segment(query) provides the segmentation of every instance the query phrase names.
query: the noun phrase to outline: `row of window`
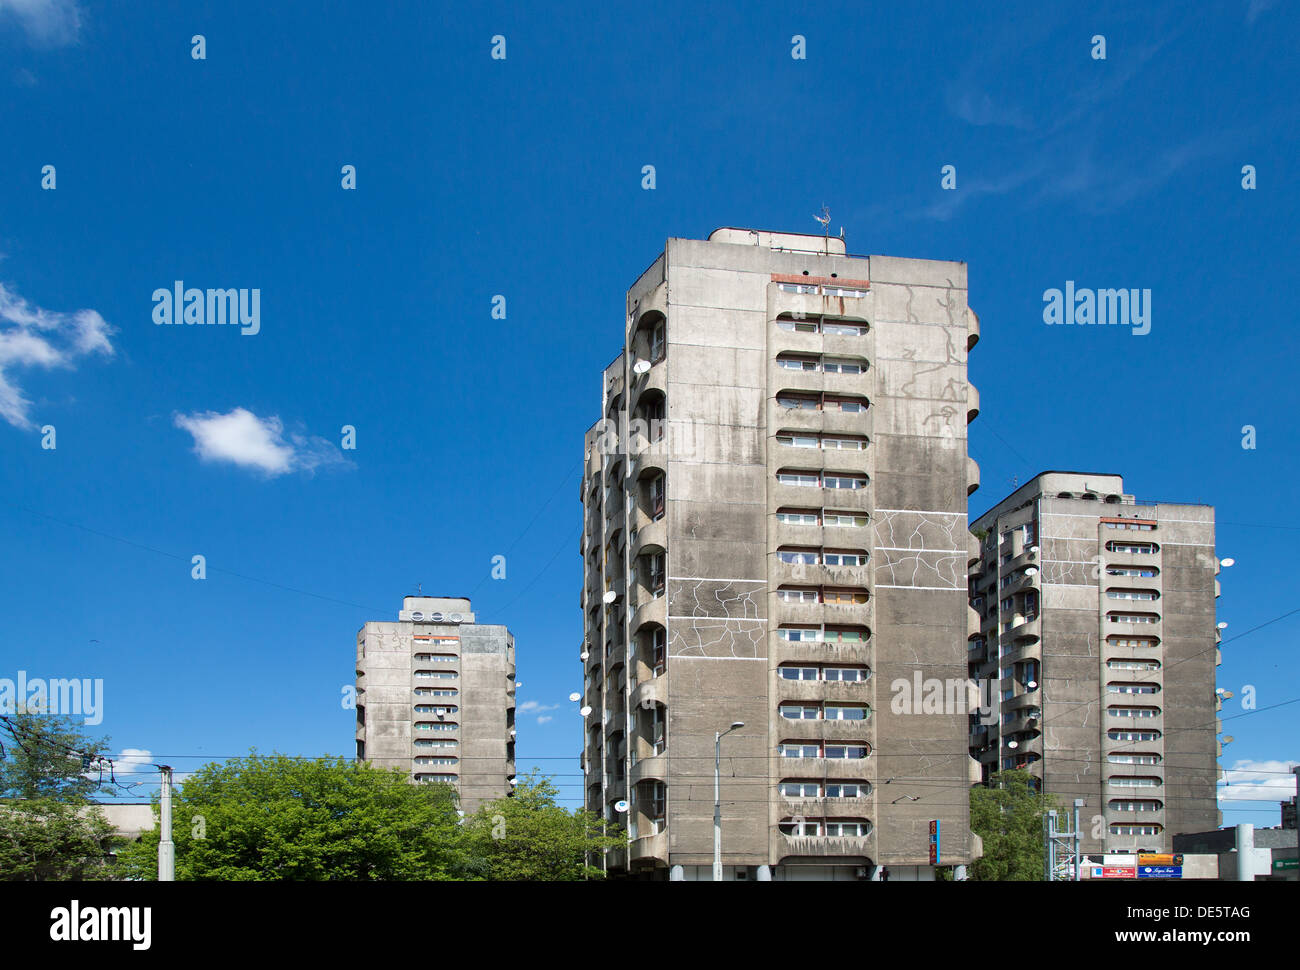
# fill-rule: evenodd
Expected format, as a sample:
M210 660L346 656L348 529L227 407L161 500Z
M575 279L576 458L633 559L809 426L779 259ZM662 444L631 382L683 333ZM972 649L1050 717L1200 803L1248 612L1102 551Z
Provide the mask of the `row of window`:
M1116 823L1110 825L1110 831L1112 835L1125 836L1151 836L1160 834L1163 830L1163 826L1156 824L1143 825L1139 824L1120 824Z
M863 627L834 628L830 627L804 627L784 626L778 629L778 639L789 642L857 643L866 643L870 637L870 631Z
M1108 575L1115 576L1150 578L1157 576L1159 571L1156 567L1131 567L1111 566L1106 569Z
M859 741L836 742L798 741L778 744L778 752L781 758L802 759L851 760L865 759L870 755L871 747L868 743Z
M1106 667L1111 670L1154 671L1161 669L1161 662L1152 660L1109 660Z
M1107 638L1107 642L1111 647L1122 648L1156 648L1159 644L1159 640L1152 637L1126 637L1112 636Z
M869 595L865 590L817 588L800 588L782 587L776 591L777 598L783 602L796 603L840 605L861 605L868 602Z
M1155 525L1150 523L1131 521L1125 521L1123 522L1105 522L1104 524L1107 528L1111 529L1143 531L1151 531L1155 529Z
M1157 777L1149 776L1111 776L1107 783L1113 787L1159 787L1163 785L1163 780Z
M1139 799L1135 800L1113 800L1109 802L1109 810L1122 812L1137 811L1160 811L1163 807L1163 802L1153 799Z
M783 664L778 669L779 675L783 680L841 682L863 682L870 678L870 669L865 666L797 665Z
M800 448L809 448L827 450L865 450L869 442L865 436L856 436L783 433L776 435L777 444Z
M1143 718L1151 718L1161 716L1161 709L1157 707L1110 707L1107 712L1114 717Z
M789 471L777 473L776 479L781 484L802 487L817 487L831 489L861 490L866 488L869 483L868 475L855 473L815 472L803 472Z
M447 654L417 653L414 658L417 662L440 663L456 663L460 658L454 654Z
M437 705L417 704L415 708L416 713L423 714L444 715L453 714L458 711L458 707L454 705Z
M836 411L844 413L864 413L869 407L869 402L865 397L841 396L811 393L780 392L776 399L779 406L791 410L809 410Z
M868 366L866 361L859 359L850 359L812 356L780 355L775 362L779 368L804 372L820 372L853 375L865 373Z
M414 693L418 696L454 697L458 695L458 689L454 688L433 688L422 687L414 689Z
M865 298L869 291L830 284L794 283L782 282L777 284L780 291L794 294L830 296L848 298Z
M1146 742L1159 740L1162 732L1154 730L1131 730L1113 729L1106 732L1110 741L1133 741Z
M869 705L832 703L828 702L823 704L811 703L784 703L779 706L779 713L785 719L864 721L870 717L871 709Z
M777 521L785 524L808 525L821 525L839 527L864 527L868 525L869 519L868 515L859 513L840 513L828 511L791 509L784 509L776 513Z
M440 783L457 784L459 775L446 773L417 773L415 777L416 782L429 784L436 783Z
M455 722L416 722L415 727L416 731L431 732L454 732L458 730L458 724Z
M444 766L450 766L458 764L459 759L455 757L441 756L418 756L414 758L414 764L425 766L431 765Z
M864 781L838 781L793 780L781 782L778 787L779 792L786 798L854 798L868 796L872 789L870 784Z
M819 550L812 548L797 549L793 548L778 549L777 556L780 562L792 564L850 566L866 566L868 561L868 555L865 550Z
M1133 554L1153 554L1157 552L1159 547L1153 543L1138 543L1111 541L1106 543L1106 551Z
M1107 598L1121 600L1130 600L1153 601L1159 598L1160 594L1152 590L1128 589L1119 589L1113 588L1106 591Z
M1107 618L1110 622L1136 624L1150 624L1159 622L1160 618L1159 614L1145 613L1133 613L1111 612L1107 614Z
M1129 754L1114 753L1108 755L1108 762L1115 764L1146 765L1156 765L1162 762L1161 755L1151 753Z
M783 820L779 825L780 831L786 836L821 837L864 837L870 835L872 828L871 822L863 820L800 819Z
M845 323L821 318L797 319L782 318L777 320L777 327L788 332L819 333L830 335L861 336L866 335L869 329L868 324Z
M1161 689L1160 685L1148 682L1108 682L1107 691L1111 693L1132 694L1157 694Z

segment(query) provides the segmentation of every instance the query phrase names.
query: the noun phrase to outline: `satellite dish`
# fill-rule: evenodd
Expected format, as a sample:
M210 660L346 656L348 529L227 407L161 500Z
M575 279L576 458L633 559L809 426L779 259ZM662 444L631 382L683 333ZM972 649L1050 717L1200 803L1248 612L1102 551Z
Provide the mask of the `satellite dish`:
M1018 741L1010 741L1006 744L1008 748L1014 749L1018 747Z
M1031 680L1026 683L1026 687L1030 689L1035 689L1038 685L1036 681Z
M615 810L620 813L628 812L629 804L626 800L618 800L614 806Z
M1025 569L1024 574L1029 577L1032 577L1038 574L1038 569L1035 567L1029 567Z
M641 375L650 371L652 367L651 362L644 360L638 360L632 369L634 374Z
M590 656L589 652L583 651L580 655L580 660L584 662L588 660Z
M1221 566L1226 567L1232 567L1235 563L1235 559L1231 558L1226 558L1220 561Z
M1035 554L1036 554L1040 551L1038 545L1034 545L1029 547L1029 552Z
M513 776L507 779L508 784L513 786L517 784L516 777Z
M569 702L576 702L580 700L582 695L578 692L574 692L569 695Z
M1217 629L1222 630L1228 627L1228 622L1221 622L1217 624Z
M580 715L584 718L591 714L592 710L591 706L583 706L579 711Z
M604 603L609 604L613 603L617 599L618 595L616 591L612 590L608 590L604 595L603 599Z

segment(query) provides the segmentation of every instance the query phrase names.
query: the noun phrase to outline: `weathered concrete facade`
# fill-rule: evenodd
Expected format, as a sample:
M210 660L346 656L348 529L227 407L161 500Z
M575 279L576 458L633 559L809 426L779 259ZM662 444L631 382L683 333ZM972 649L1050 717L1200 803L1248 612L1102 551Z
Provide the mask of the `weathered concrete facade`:
M965 681L967 500L979 474L967 455L966 426L979 407L966 375L966 353L978 338L978 323L966 303L965 264L847 255L840 239L721 228L706 241L674 239L628 292L624 348L602 375L601 420L586 433L583 501L585 730L583 758L587 808L629 826L628 849L605 860L614 869L678 878L707 878L712 859L714 736L737 720L746 725L722 741L725 878L865 878L883 864L895 878L926 878L929 870L929 821L941 820L941 863L969 862L967 708L928 713L892 704L891 685L916 675Z
M461 809L470 814L484 801L502 797L512 791L508 780L514 777L515 664L514 639L505 626L477 624L468 599L406 596L397 622L367 622L358 634L356 661L357 709L357 757L381 766L401 768L417 782L445 781L459 788Z
M971 603L981 619L970 635L970 676L995 683L996 715L987 726L972 717L971 750L985 777L1002 768L1026 768L1068 806L1083 797L1083 852L1169 852L1173 834L1218 826L1215 668L1220 659L1214 607L1218 589L1213 507L1134 501L1117 475L1046 471L975 521L978 550L971 555Z

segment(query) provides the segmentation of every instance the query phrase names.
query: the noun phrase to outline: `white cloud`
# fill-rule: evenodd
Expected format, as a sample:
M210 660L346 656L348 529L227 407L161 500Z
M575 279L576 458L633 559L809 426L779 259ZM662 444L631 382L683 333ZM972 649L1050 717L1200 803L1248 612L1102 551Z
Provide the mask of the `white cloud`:
M553 720L553 716L548 715L544 716L537 717L537 722L539 725L547 723Z
M1289 799L1296 793L1295 775L1290 773L1297 762L1291 761L1259 761L1243 760L1237 762L1229 769L1225 769L1224 778L1220 783L1218 791L1221 798L1237 800L1253 800L1276 802Z
M114 776L120 776L134 774L139 769L148 767L153 764L153 757L152 752L146 749L124 748L121 753L113 756Z
M558 709L560 704L544 705L537 701L527 701L517 706L517 713L521 714L538 713Z
M1276 5L1277 0L1250 0L1247 11L1246 20L1248 24L1252 24L1265 12L1272 8Z
M286 434L279 416L261 418L240 406L227 413L207 412L174 415L175 425L191 434L194 439L196 452L202 461L224 462L259 471L270 478L294 471L310 473L321 467L335 465L351 465L335 445L323 438L296 433Z
M0 0L0 15L6 15L2 19L14 19L21 26L34 46L46 48L70 45L77 41L82 24L82 14L77 0Z
M12 372L21 367L72 368L78 358L94 354L113 356L114 350L109 337L115 332L97 311L88 309L66 312L50 311L32 304L0 283L0 417L13 426L25 429L34 427L30 417L31 404Z

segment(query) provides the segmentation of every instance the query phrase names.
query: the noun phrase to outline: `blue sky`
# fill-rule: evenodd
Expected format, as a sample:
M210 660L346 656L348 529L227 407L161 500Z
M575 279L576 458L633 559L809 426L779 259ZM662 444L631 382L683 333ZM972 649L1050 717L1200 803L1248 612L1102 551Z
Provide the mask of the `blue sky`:
M823 203L855 253L965 260L983 334L969 367L983 400L970 445L983 473L972 517L1044 468L1119 471L1139 498L1213 503L1218 509L1225 637L1219 685L1238 694L1226 707L1224 767L1241 766L1223 804L1225 820L1275 824L1300 719L1300 698L1299 612L1250 632L1297 607L1293 486L1300 469L1293 292L1297 207L1296 5L1258 0L1209 4L1004 4L996 6L743 3L728 13L694 4L537 6L331 3L271 11L265 3L111 4L73 0L0 0L0 608L0 675L104 678L106 732L118 751L185 769L253 747L307 755L352 752L353 716L339 701L353 674L354 634L365 620L394 618L404 593L471 595L482 620L509 624L519 643L520 765L540 764L576 803L580 790L577 650L581 633L578 478L583 434L599 411L599 370L618 352L625 290L673 236L701 238L723 224L813 233ZM1043 293L1066 284L1152 290L1152 332L1043 325ZM260 331L154 325L152 294L179 279L188 286L260 289ZM496 554L507 555L506 580L488 578ZM356 166L356 191L341 189L341 166ZM191 579L192 555L206 556L207 580ZM1257 711L1240 710L1243 685L1254 685ZM942 166L956 166L957 189L941 189ZM343 425L356 428L356 450L339 448ZM1242 189L1242 166L1256 166L1257 189ZM506 36L505 60L489 56L495 34ZM655 165L656 189L642 189L642 166ZM194 34L205 36L206 60L190 56ZM44 165L55 165L56 189L41 189ZM806 37L806 59L791 57L793 35ZM1106 59L1090 56L1095 34L1106 36ZM54 425L57 448L42 449L43 426ZM1242 448L1243 425L1256 427L1256 448Z

